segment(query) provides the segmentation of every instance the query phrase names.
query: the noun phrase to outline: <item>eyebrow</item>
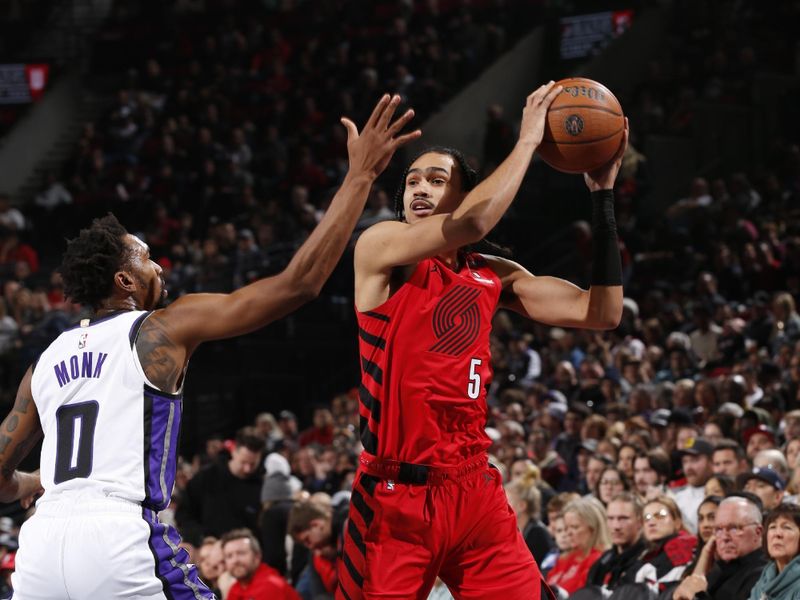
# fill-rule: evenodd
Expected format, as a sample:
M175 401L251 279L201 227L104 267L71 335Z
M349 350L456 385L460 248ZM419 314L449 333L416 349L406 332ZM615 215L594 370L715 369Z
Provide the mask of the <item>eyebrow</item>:
M439 171L449 176L450 172L446 169L439 167L433 166L426 169L425 168L425 172ZM411 175L413 173L423 173L423 170L419 168L413 168L409 170L407 175Z

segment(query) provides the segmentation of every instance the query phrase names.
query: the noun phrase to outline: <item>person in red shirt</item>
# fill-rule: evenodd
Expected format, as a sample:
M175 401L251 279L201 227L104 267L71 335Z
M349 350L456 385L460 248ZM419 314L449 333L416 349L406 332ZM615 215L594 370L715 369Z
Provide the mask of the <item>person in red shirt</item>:
M564 520L573 550L567 554L560 557L547 577L547 583L562 588L570 595L586 585L590 569L603 553L611 546L609 533L602 505L595 498L580 498L569 503L564 509Z
M535 276L513 261L471 251L468 246L480 242L499 221L518 191L535 151L542 141L548 107L562 89L551 81L527 97L517 143L507 158L481 183L460 152L445 147L426 150L408 167L397 195L398 220L378 222L361 235L355 247L355 292L362 378L359 390L360 437L364 448L354 484L341 561L336 598L425 598L439 576L457 599L539 600L543 578L518 529L515 515L505 496L499 471L488 464L490 440L485 431L487 415L486 393L492 378L489 339L493 314L499 306L552 325L598 329L616 328L622 313L622 274L613 211L613 187L627 140L627 130L616 157L604 167L584 176L593 199L593 264L590 290L583 290L560 278Z
M236 580L228 593L227 600L301 600L300 596L281 575L278 571L261 562L262 555L259 542L248 529L237 529L229 532L223 536L222 541L226 569Z

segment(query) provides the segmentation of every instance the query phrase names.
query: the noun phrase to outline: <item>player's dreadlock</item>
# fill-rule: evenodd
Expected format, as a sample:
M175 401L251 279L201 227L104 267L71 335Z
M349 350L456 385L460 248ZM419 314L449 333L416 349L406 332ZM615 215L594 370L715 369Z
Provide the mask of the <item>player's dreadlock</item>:
M112 213L94 220L89 228L81 230L77 238L69 240L62 264L59 270L63 278L65 295L73 301L90 306L94 309L99 308L102 301L112 294L114 274L120 269L127 258L128 249L124 241L127 232Z
M468 163L463 153L455 148L443 146L433 146L425 149L416 155L410 162L403 174L400 185L394 196L394 205L396 218L401 221L405 220L403 197L405 192L407 176L412 164L424 154L433 153L448 155L457 163L461 173L461 183L462 191L469 192L478 184L478 173ZM513 255L509 248L499 245L487 239L483 239L462 249L467 252L487 253L509 258Z

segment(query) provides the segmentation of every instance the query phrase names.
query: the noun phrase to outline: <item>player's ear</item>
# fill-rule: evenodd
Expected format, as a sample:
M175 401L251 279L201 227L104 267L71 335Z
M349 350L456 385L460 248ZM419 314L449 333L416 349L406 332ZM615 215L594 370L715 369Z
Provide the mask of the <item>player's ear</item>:
M117 271L114 276L114 283L117 288L130 293L134 292L136 288L135 278L127 271L121 270L123 271Z

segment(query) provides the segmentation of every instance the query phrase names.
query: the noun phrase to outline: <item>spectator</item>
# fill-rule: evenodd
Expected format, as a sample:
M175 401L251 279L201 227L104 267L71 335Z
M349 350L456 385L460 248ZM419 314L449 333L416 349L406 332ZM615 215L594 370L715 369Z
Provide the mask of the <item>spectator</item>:
M767 467L755 467L752 472L741 475L738 480L739 488L755 495L761 500L765 512L768 512L778 507L783 500L785 492L786 483L775 470Z
M586 585L590 568L611 545L603 508L599 501L592 498L581 498L570 503L564 510L564 520L572 549L568 554L560 556L556 564L547 576L547 583L560 588L571 594Z
M672 473L670 458L662 448L655 448L645 453L639 453L634 460L634 480L637 493L646 500L666 492L666 485Z
M302 600L299 595L278 572L261 562L261 552L259 542L248 529L235 529L225 534L222 539L226 570L237 580L230 589L226 600Z
M530 551L537 563L541 565L546 555L555 547L555 542L547 528L540 520L541 510L541 493L537 486L537 481L533 475L529 473L506 484L505 488L509 503L517 516L517 524Z
M288 567L286 545L286 540L289 514L292 506L292 499L293 495L289 463L282 455L275 453L270 453L264 461L266 471L261 492L262 509L259 520L259 533L263 552L262 561L282 574L286 574Z
M747 461L745 453L742 447L736 441L729 439L724 439L715 445L712 457L712 469L714 474L720 474L735 478L747 470Z
M713 447L704 438L690 438L689 442L681 448L680 453L682 466L687 481L687 485L675 493L675 500L680 508L683 518L683 524L690 533L696 533L697 527L696 519L697 509L705 495L705 485L712 474L712 466L711 457L713 453Z
M646 549L646 541L643 535L643 503L636 494L627 491L615 495L609 503L606 510L606 516L612 547L601 555L591 568L586 582L590 585L602 586L604 591L610 592L620 585L635 582L635 576L641 565L639 558Z
M757 453L763 450L775 448L776 444L774 432L767 425L759 424L745 430L742 434L742 440L746 450L747 459L753 460Z
M198 549L198 558L197 563L199 574L201 578L217 596L226 597L235 580L226 570L225 563L225 559L222 547L222 542L218 539L214 537L206 537Z
M679 580L687 565L691 562L697 542L696 538L685 531L677 504L670 496L662 495L648 502L644 507L644 535L648 543L648 547L641 557L642 565L635 575L635 582L644 583L656 594L663 592L669 584Z
M703 548L696 566L690 575L678 586L673 595L673 600L688 600L709 598L713 600L745 600L749 598L751 591L767 562L766 556L761 546L762 529L762 513L758 505L751 499L741 496L733 496L722 500L716 515L714 536Z
M185 534L191 531L207 535L219 536L233 529L247 528L254 532L258 532L257 517L259 513L262 478L260 471L264 440L253 427L244 427L237 432L231 457L226 462L217 461L201 469L188 483L176 514L176 520L181 531Z
M608 466L600 473L594 492L595 497L600 500L604 507L607 507L612 498L625 491L630 491L630 484L628 479L622 470L616 467Z
M704 487L705 496L717 496L724 497L736 490L736 480L725 475L719 474L714 474L709 478Z
M800 586L800 519L800 506L784 504L771 511L765 522L766 533L765 538L766 553L771 560L750 592L750 600L792 600L797 597Z

